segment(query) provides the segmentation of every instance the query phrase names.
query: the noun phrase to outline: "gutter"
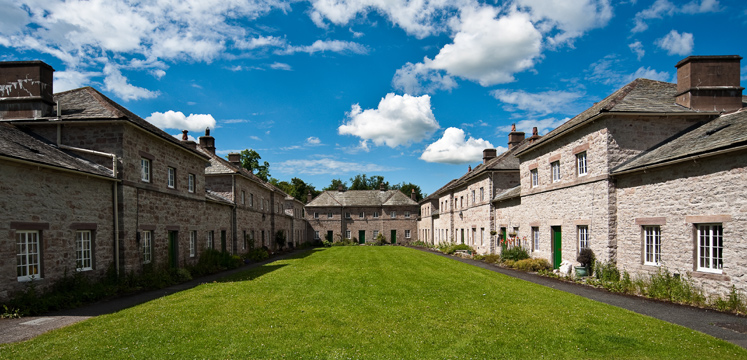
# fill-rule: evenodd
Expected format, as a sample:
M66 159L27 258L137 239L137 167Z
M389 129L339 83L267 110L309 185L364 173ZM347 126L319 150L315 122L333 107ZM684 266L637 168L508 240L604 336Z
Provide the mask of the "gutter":
M734 152L743 150L747 150L747 145L743 145L741 146L719 150L702 154L694 155L678 159L675 159L659 163L637 168L627 170L618 172L611 173L611 177L612 176L622 175L646 170L680 163L685 162L692 160L697 160L703 158L719 155L726 153Z

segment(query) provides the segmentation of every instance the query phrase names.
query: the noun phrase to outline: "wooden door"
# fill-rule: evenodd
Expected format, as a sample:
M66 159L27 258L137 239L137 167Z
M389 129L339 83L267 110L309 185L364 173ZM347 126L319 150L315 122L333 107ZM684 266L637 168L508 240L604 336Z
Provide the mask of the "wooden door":
M365 230L359 230L358 236L359 240L359 244L365 244Z
M176 268L178 263L178 231L168 231L168 244L169 266L172 268Z
M552 226L552 244L553 268L558 269L562 260L562 244L561 227L557 226Z
M396 244L396 230L391 230L391 242L392 244Z

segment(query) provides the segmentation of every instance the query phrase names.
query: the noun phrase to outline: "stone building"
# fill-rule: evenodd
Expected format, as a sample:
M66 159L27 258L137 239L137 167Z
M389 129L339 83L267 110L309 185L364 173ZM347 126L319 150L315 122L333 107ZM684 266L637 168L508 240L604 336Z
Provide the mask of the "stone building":
M497 230L495 225L492 199L495 195L518 185L519 181L519 161L515 156L516 152L527 144L538 139L536 128L532 137L526 140L524 132L518 132L514 127L509 135L508 150L497 157L497 149L484 149L483 154L483 162L474 168L470 166L467 173L461 177L450 182L420 202L421 215L418 223L419 239L430 244L449 243L469 244L480 254L495 252Z
M635 274L652 272L663 266L678 274L690 274L710 293L724 293L734 285L740 290L747 291L744 279L747 267L741 256L747 244L738 234L745 226L745 173L747 165L744 149L745 114L739 70L740 56L691 56L678 63L678 84L673 84L644 79L636 79L535 142L520 149L516 154L520 162L520 185L494 197L496 224L503 224L519 237L528 237L532 257L548 258L556 268L564 259L574 263L580 248L591 247L599 260L614 262L622 269Z
M382 185L381 190L345 190L341 187L336 191L325 191L305 205L305 218L311 229L314 240L337 241L344 238L356 240L361 244L373 242L379 234L383 235L388 243L410 243L416 235L418 204L412 199L414 192L409 199L400 190L385 190Z

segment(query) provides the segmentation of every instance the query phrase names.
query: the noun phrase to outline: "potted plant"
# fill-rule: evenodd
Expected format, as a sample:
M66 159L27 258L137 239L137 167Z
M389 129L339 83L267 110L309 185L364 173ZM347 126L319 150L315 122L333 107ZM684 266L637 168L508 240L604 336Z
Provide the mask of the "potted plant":
M582 248L579 252L577 259L581 266L575 266L576 276L580 277L590 276L590 266L594 263L595 257L593 251L589 248Z

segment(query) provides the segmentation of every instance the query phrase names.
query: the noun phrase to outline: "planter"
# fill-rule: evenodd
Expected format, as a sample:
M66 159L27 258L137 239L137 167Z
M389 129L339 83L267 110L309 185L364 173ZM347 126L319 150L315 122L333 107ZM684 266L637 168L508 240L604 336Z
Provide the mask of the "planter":
M576 275L576 277L584 277L589 276L587 267L578 266L574 266Z

